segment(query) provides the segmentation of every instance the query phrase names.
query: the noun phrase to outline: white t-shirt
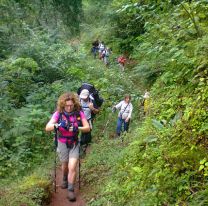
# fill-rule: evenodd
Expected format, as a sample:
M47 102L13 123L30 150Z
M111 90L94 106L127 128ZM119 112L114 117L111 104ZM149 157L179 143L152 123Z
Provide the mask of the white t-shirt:
M122 119L131 118L133 107L134 106L130 103L126 103L124 100L122 101L115 106L117 110L118 108L120 111L118 115L118 117L121 117Z
M87 120L91 119L91 111L88 105L90 102L91 101L87 101L87 102L81 99L80 100L81 106Z
M101 43L99 46L99 51L102 52L105 48L104 44Z

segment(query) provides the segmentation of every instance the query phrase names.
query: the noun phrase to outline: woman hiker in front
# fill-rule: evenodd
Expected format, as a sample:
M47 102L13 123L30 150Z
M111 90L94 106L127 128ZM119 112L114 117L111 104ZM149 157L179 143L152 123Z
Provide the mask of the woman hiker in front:
M74 191L74 185L76 177L76 169L79 158L79 154L78 135L79 131L84 132L90 132L90 127L84 114L81 109L77 95L73 93L68 92L61 95L58 100L57 105L57 110L52 116L50 120L46 126L46 131L53 131L55 127L59 132L58 139L58 143L57 150L60 160L62 164L63 182L61 188L64 189L68 188L68 199L71 201L76 201L76 197Z

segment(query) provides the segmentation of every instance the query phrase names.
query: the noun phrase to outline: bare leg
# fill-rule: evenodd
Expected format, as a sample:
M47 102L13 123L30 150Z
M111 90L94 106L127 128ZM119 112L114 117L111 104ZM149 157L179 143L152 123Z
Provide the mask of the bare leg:
M67 182L68 176L68 162L64 162L62 163L62 167L63 181L61 187L62 189L66 189L68 186L68 180Z
M68 162L63 162L62 165L62 170L63 176L68 175Z
M76 197L74 193L74 186L76 175L76 168L78 161L79 160L75 158L71 158L69 159L68 168L68 172L69 170L68 177L68 197L70 201L76 201Z
M76 169L78 161L78 159L74 158L70 158L68 165L68 172L69 170L68 175L68 183L73 184L74 184L76 176Z

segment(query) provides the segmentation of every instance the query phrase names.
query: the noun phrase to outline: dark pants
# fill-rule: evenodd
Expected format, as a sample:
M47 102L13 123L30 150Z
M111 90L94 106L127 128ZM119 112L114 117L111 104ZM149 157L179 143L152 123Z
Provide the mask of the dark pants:
M125 120L119 117L117 121L117 125L116 132L119 137L121 135L119 134L123 131L124 131L128 132L130 120L127 122L125 122ZM123 129L122 131L122 127L123 125Z
M98 51L96 47L92 47L92 50L91 50L94 57L95 59L96 57L97 51Z
M81 134L81 140L80 144L83 145L89 145L87 144L91 143L92 138L91 134L91 130L90 132L84 133Z
M82 154L79 156L82 156L84 154L86 154L86 151L88 146L91 142L92 138L91 133L91 131L87 133L81 133L81 137L80 146L82 152L79 154Z

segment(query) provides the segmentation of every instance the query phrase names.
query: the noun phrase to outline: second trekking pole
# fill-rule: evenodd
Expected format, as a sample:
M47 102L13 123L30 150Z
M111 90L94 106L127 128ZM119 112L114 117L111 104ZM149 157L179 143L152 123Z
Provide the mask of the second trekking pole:
M80 185L82 183L80 182L81 176L80 178L81 174L80 175L81 171L81 167L80 156L80 152L81 142L80 137L78 142L79 150L79 175L78 176L79 180L78 178L79 184L79 191L81 187Z
M54 190L56 194L56 164L57 166L56 157L56 153L58 142L58 129L55 125L54 127L54 131L55 135L54 142Z

